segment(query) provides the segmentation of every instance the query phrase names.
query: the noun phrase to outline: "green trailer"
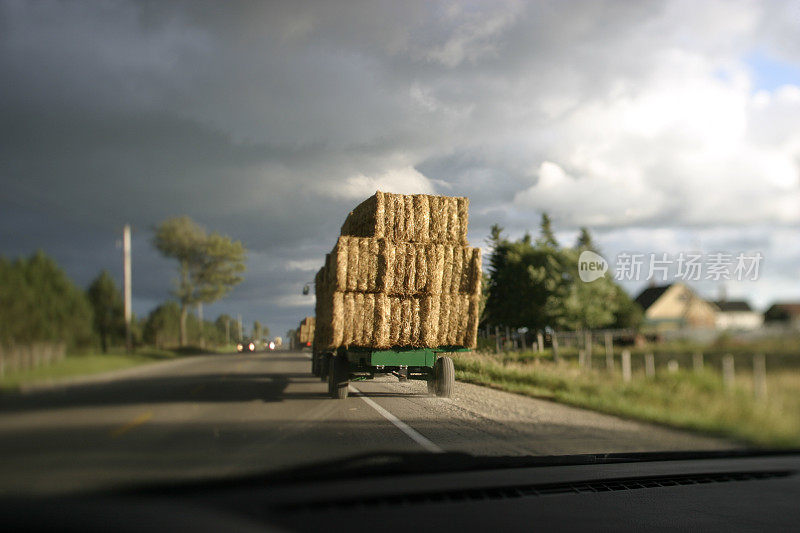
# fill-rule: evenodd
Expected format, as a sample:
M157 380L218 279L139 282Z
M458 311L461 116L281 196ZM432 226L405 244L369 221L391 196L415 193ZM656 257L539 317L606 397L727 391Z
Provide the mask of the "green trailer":
M333 399L343 399L348 396L349 382L373 379L381 375L395 375L400 381L413 380L423 380L427 382L428 392L441 397L450 397L453 389L455 371L452 358L448 354L455 352L466 352L470 349L456 346L445 346L436 348L396 348L385 350L378 350L366 348L341 347L332 351L322 351L314 350L312 356L312 373L328 383L328 392Z

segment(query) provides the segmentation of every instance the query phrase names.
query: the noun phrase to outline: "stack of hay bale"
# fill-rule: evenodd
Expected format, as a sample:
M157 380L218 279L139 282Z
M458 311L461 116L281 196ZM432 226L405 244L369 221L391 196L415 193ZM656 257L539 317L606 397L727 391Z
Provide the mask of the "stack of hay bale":
M403 347L474 346L476 342L481 284L481 249L469 247L467 241L468 199L425 195L404 195L378 192L353 210L346 219L337 242L315 279L317 303L315 343L318 349L352 346L380 349Z
M298 336L299 342L301 346L306 346L310 344L314 340L315 322L315 317L310 317L306 316L300 323L300 327L298 329Z

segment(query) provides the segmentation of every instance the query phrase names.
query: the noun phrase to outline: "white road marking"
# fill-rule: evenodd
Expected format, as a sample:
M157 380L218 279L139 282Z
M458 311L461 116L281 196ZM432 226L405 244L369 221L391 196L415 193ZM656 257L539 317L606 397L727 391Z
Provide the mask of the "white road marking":
M432 453L444 453L444 450L421 434L406 424L391 413L366 396L352 384L348 386L352 392L358 396L370 406L413 440L428 451ZM303 353L306 357L311 358L311 354Z
M444 450L409 426L388 411L366 396L359 390L350 384L350 390L357 395L370 406L413 440L428 451L432 453L443 453Z

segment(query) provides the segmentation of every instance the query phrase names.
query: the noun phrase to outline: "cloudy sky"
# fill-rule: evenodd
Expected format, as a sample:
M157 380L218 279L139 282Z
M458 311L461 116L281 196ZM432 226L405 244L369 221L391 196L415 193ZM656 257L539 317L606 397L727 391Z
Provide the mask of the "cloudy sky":
M795 2L515 2L219 2L107 1L33 2L0 0L0 253L12 257L41 249L54 256L76 282L85 285L104 267L121 279L119 236L126 221L134 226L134 309L140 316L168 297L175 266L158 256L149 243L155 223L185 213L207 227L241 239L249 249L247 280L224 300L207 308L206 317L241 312L247 324L257 319L280 334L313 310L313 298L299 294L334 242L347 211L376 190L470 196L470 240L482 246L491 224L500 223L511 238L536 229L542 210L553 215L559 238L571 245L579 226L590 226L606 258L621 252L760 251L764 257L758 282L727 283L728 295L745 297L761 308L776 300L800 299L800 6ZM702 283L698 288L710 297L718 288ZM647 282L626 284L633 294Z

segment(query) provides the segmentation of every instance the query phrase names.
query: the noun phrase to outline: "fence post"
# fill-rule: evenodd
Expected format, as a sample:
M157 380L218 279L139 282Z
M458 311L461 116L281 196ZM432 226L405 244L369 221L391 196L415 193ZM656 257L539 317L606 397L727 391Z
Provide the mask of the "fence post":
M527 344L526 340L527 332L526 330L525 332L521 333L520 340L521 338L522 351L527 351Z
M587 330L585 336L585 344L586 360L586 364L587 368L592 369L592 335L591 331Z
M695 352L693 355L693 370L696 372L702 372L704 365L703 356L703 352Z
M539 353L543 352L544 348L544 340L542 332L539 329L537 332L537 343Z
M676 374L679 370L679 364L677 360L672 359L668 361L667 368L669 373L672 374Z
M726 389L730 390L734 387L735 378L734 357L730 354L726 354L722 359L723 383Z
M621 357L622 365L622 373L624 382L631 382L631 356L630 351L626 349L622 351Z
M496 353L500 353L501 349L500 338L500 330L499 326L495 326L495 333L496 349Z
M654 354L652 353L646 353L645 356L645 373L646 377L651 378L655 377L655 373Z
M614 370L613 342L612 336L610 332L606 332L605 335L606 366L609 372L613 372Z
M558 350L559 348L557 334L554 330L552 336L552 343L553 357L554 363L558 363L560 362Z
M578 353L578 357L579 367L584 368L585 366L585 350L579 348Z
M509 346L509 344L511 340L511 335L509 326L505 326L504 350L509 351L510 351ZM513 342L511 347L513 348Z
M767 395L767 386L766 375L765 356L762 354L758 354L753 356L753 365L754 395L757 400L765 400Z

